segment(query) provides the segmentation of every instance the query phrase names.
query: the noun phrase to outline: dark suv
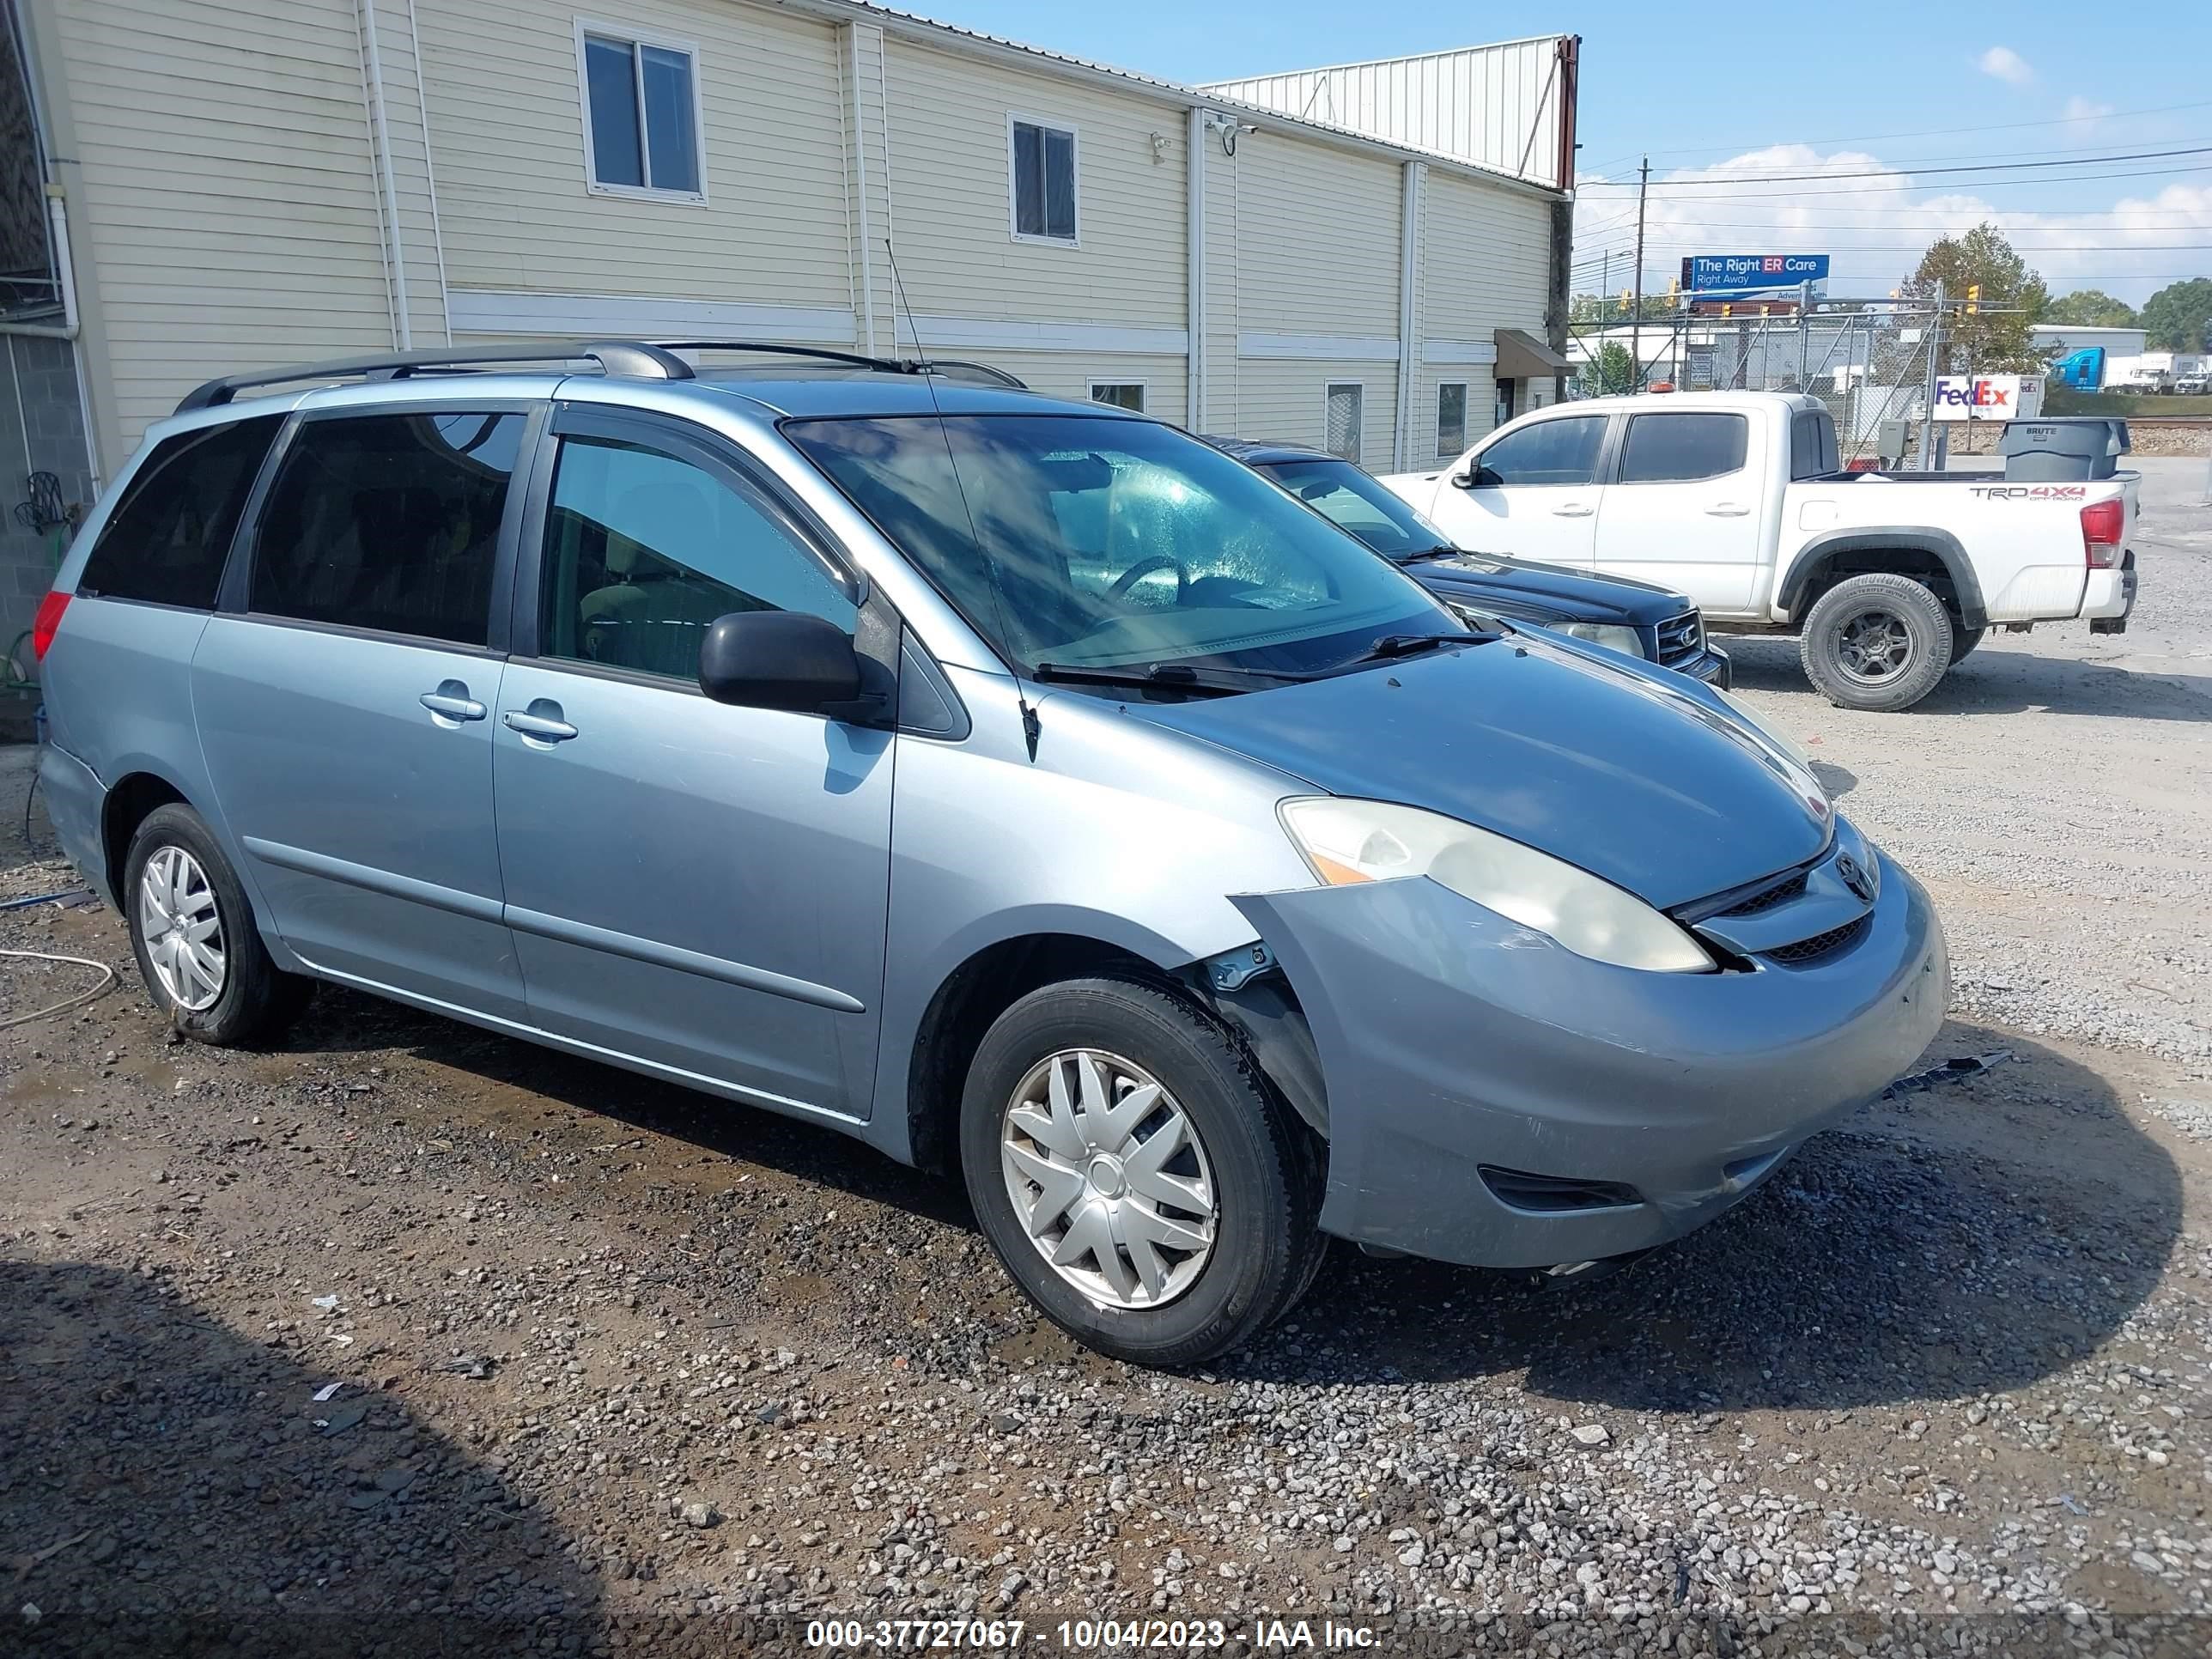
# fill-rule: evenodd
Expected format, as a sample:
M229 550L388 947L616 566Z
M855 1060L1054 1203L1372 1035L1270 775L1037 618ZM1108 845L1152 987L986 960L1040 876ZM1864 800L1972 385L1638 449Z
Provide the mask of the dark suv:
M1435 526L1363 469L1334 454L1294 445L1212 435L1206 441L1256 469L1412 574L1463 617L1488 616L1534 622L1727 689L1733 680L1730 658L1706 638L1698 609L1688 598L1657 586L1457 547Z

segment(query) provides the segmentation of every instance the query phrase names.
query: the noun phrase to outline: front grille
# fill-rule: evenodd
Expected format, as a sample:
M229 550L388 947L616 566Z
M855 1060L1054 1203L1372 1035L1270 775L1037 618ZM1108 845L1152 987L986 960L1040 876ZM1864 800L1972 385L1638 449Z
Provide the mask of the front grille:
M1702 651L1704 640L1700 613L1694 610L1660 623L1656 628L1658 659L1662 665L1670 665L1695 658Z
M1515 1209L1538 1213L1563 1213L1635 1206L1644 1201L1636 1189L1622 1183L1548 1176L1481 1164L1478 1170L1482 1181L1500 1201Z
M1771 961L1798 966L1819 959L1856 943L1871 927L1871 912L1842 926L1765 953Z
M1719 914L1728 917L1741 917L1757 915L1802 897L1808 889L1808 872L1800 871L1778 884L1755 895Z

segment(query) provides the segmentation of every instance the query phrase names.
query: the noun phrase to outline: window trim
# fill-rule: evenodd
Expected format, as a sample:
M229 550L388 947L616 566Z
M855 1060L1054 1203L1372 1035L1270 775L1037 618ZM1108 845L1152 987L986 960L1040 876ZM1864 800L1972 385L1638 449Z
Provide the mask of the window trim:
M1751 442L1749 417L1740 410L1674 409L1629 411L1623 416L1607 483L1622 487L1642 487L1707 483L1735 476L1751 467ZM1631 478L1626 476L1628 447L1634 422L1639 419L1683 418L1731 419L1736 422L1744 436L1744 457L1735 467L1689 477Z
M1331 379L1324 381L1322 426L1322 441L1318 447L1339 459L1346 461L1354 465L1363 465L1364 428L1364 395L1368 386L1364 380ZM1359 453L1349 457L1338 455L1327 446L1329 402L1334 392L1343 389L1357 389L1359 393Z
M1142 379L1121 378L1109 380L1099 379L1087 379L1087 400L1104 407L1111 407L1138 415L1149 415L1149 381ZM1138 406L1133 410L1126 405L1110 403L1097 395L1099 389L1107 386L1135 387L1140 395Z
M1079 128L1071 120L1008 109L1006 123L1009 237L1015 243L1080 251L1083 216L1080 204L1081 143ZM1017 124L1063 134L1070 139L1071 170L1071 204L1074 217L1075 233L1069 238L1024 233L1018 228L1018 178L1015 135Z
M1436 383L1437 407L1435 453L1437 459L1454 459L1465 453L1470 446L1467 434L1471 382L1466 380L1441 380ZM1458 443L1448 448L1443 444L1442 400L1444 392L1454 386L1460 389L1462 404L1461 416L1461 438Z
M617 24L579 15L573 21L586 186L588 194L702 207L708 204L706 159L707 141L703 114L703 65L696 42L627 24ZM651 167L649 129L642 82L643 62L637 48L649 46L686 55L690 64L695 161L699 183L696 191L604 183L597 177L586 43L592 38L632 47L641 166L649 178Z

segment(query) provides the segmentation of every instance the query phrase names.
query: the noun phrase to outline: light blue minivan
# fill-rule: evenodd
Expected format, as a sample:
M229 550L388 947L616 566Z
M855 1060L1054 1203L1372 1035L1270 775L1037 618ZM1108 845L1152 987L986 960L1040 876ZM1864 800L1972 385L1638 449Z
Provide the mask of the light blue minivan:
M1255 471L1160 421L989 384L953 368L800 352L708 371L696 350L617 343L416 354L214 381L154 428L80 535L35 629L51 723L42 785L71 858L126 918L149 993L186 1034L216 1043L271 1040L322 979L844 1130L903 1160L958 1169L1000 1258L1044 1313L1097 1348L1146 1364L1190 1364L1249 1340L1300 1296L1331 1237L1455 1262L1564 1270L1640 1253L1713 1218L1917 1057L1943 1016L1946 949L1925 893L1841 817L1792 749L1699 684L1557 636L1471 631L1413 580Z

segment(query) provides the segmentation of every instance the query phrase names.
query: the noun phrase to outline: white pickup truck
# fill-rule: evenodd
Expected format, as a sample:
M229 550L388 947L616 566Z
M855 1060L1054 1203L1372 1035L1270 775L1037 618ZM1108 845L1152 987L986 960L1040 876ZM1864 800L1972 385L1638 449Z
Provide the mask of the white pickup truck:
M2135 599L2135 559L2126 546L2137 514L2135 474L2084 483L2015 483L1993 474L1842 471L1833 419L1820 399L1799 394L1718 392L1571 402L1537 410L1496 429L1445 469L1382 479L1464 547L1648 581L1688 594L1716 631L1796 633L1808 678L1837 705L1891 711L1915 704L1995 625L2021 631L2038 622L2087 618L2092 632L2122 632Z

